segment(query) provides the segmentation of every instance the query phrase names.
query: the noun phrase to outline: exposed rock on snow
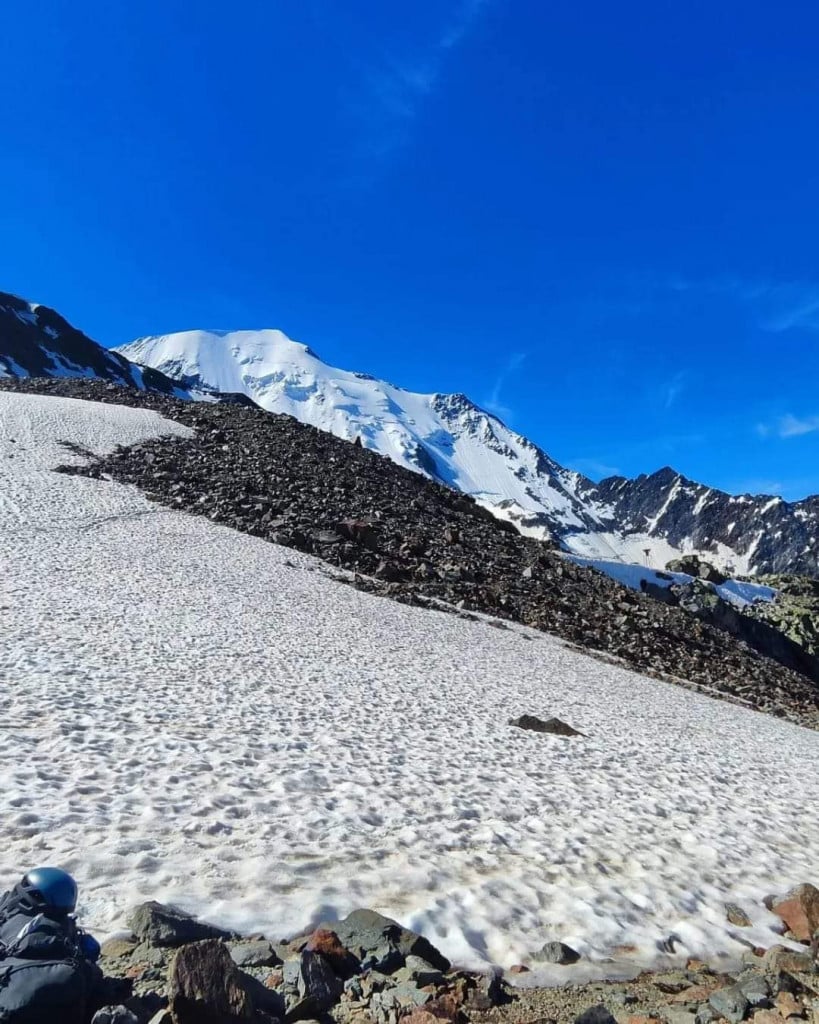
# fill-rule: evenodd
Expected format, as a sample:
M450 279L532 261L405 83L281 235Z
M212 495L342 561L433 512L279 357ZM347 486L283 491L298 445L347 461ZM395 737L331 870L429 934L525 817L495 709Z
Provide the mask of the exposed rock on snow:
M671 573L683 573L693 577L717 584L724 584L728 577L708 562L701 559L694 553L668 562L665 568Z
M178 947L190 943L213 938L228 938L229 934L220 929L196 920L190 915L174 907L164 906L154 900L135 907L127 923L138 939L154 946Z
M566 723L554 717L544 720L532 715L523 715L515 719L510 720L509 724L525 730L562 736L567 737L582 736L583 734Z
M533 956L533 960L547 962L562 965L568 965L576 963L580 958L580 954L565 943L557 941L553 941L545 944L538 953Z

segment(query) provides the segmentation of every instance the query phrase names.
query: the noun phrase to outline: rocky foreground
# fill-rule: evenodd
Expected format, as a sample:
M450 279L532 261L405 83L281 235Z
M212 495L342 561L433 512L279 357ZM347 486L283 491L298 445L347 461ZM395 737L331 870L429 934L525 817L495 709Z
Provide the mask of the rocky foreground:
M193 439L160 439L121 450L64 470L138 486L151 500L317 556L336 569L338 578L357 587L404 602L443 609L464 616L480 613L547 631L600 656L612 656L642 671L814 728L819 727L819 683L769 658L744 640L732 636L686 612L627 589L595 571L573 565L542 542L523 537L466 496L395 465L390 460L287 417L248 408L183 401L88 379L5 379L0 388L149 408L194 429Z
M781 919L788 944L764 950L749 948L742 968L727 973L691 959L683 967L639 975L630 981L579 985L571 983L571 970L581 957L562 942L547 942L534 960L559 965L567 972L565 984L546 989L524 987L529 967L519 964L508 971L479 974L457 970L428 940L371 910L359 910L340 921L326 923L288 942L274 943L260 935L240 937L199 921L176 909L149 902L136 908L129 917L130 934L104 943L101 963L112 1004L96 1013L94 1024L199 1024L206 1022L277 1021L286 1024L309 1021L343 1024L514 1024L540 1022L589 1024L735 1024L746 1019L761 1024L819 1022L819 965L815 938L819 941L819 890L807 883L767 903ZM740 908L728 904L726 913L739 931L750 923Z

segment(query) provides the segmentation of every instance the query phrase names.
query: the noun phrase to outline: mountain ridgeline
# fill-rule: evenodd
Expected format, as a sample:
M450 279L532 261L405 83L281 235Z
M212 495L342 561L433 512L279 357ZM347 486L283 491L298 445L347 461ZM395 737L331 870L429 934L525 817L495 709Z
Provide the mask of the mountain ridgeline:
M363 444L404 466L465 492L528 535L553 539L573 553L601 559L662 565L681 554L698 553L730 572L753 574L776 572L819 575L819 496L792 504L771 496L733 496L688 480L669 468L631 480L615 476L597 483L556 463L548 454L461 394L416 394L368 375L331 368L306 347L276 331L190 332L144 338L120 348L120 353L197 387L243 392L268 411L293 415L297 419L350 440L360 438Z
M89 377L180 398L255 403L270 412L284 414L385 455L398 464L465 493L528 536L553 540L572 553L602 560L648 563L660 568L682 554L697 553L731 573L790 573L819 576L819 495L792 504L772 496L733 496L686 479L669 467L634 479L611 477L597 483L558 464L536 444L518 434L462 394L417 394L366 374L337 369L325 363L306 346L275 330L221 332L193 331L142 338L112 351L98 345L52 310L0 292L0 376L35 377Z

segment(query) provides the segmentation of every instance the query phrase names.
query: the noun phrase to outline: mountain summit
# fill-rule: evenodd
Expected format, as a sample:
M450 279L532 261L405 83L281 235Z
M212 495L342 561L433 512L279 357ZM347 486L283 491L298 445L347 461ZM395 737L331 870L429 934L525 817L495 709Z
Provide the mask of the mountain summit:
M739 573L782 572L819 573L819 496L793 504L771 496L732 496L686 479L669 467L633 480L613 476L598 483L559 465L546 452L461 394L418 394L365 374L335 368L323 362L311 349L276 330L253 331L191 331L142 338L116 350L130 360L150 366L196 390L243 393L267 411L282 413L386 455L398 464L467 493L530 536L555 539L572 553L602 560L645 562L660 566L684 553L699 553L723 567Z

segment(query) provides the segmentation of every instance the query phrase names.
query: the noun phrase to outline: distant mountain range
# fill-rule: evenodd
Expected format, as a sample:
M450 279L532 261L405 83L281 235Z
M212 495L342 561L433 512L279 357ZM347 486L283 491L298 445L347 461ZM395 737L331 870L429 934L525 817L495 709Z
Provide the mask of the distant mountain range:
M657 567L682 554L695 553L732 572L752 574L778 572L819 575L819 495L792 504L772 496L733 496L686 479L669 467L633 480L615 476L597 483L558 464L548 454L461 394L416 394L368 375L330 367L307 347L274 330L225 332L193 331L142 338L108 352L48 309L0 292L0 376L89 376L191 399L251 400L271 412L284 414L375 450L402 465L471 495L527 535L554 539L566 550L592 558L647 563Z

